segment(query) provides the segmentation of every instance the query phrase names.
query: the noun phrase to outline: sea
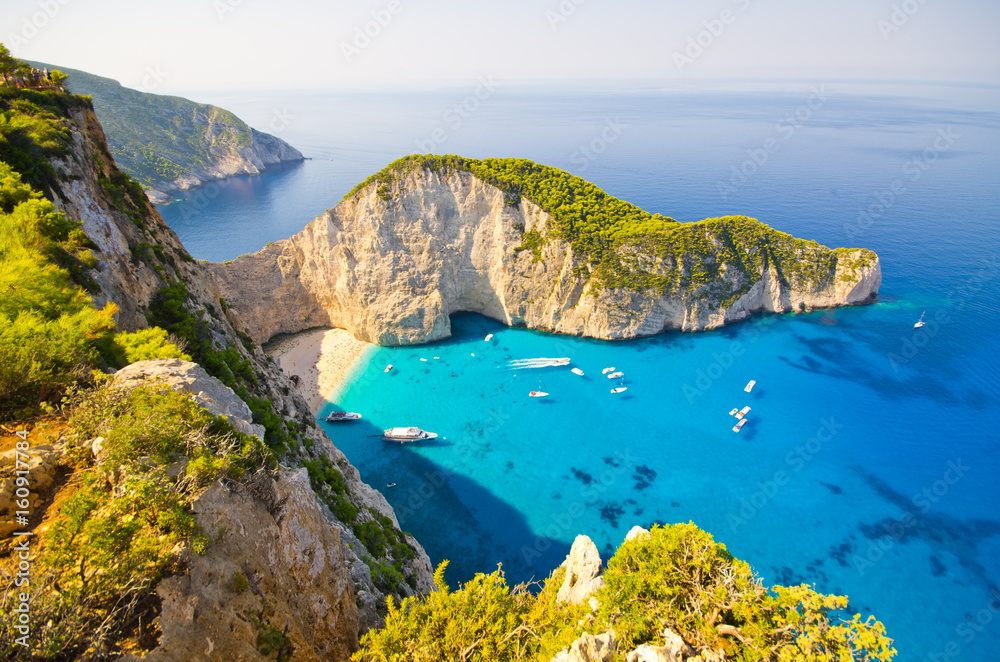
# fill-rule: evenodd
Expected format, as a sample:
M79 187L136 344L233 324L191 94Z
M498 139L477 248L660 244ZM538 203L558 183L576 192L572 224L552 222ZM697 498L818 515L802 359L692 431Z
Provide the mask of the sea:
M805 584L850 598L850 611L880 618L903 660L992 662L1000 658L1000 176L1000 87L938 83L838 81L655 81L531 84L482 79L432 90L204 94L196 98L222 106L298 147L310 160L202 187L159 209L195 258L222 262L289 236L339 201L355 184L401 155L432 152L478 157L521 157L565 169L630 202L685 222L729 214L749 215L785 232L833 247L867 247L880 254L884 281L875 304L788 315L761 314L718 330L609 343L512 328L477 314L455 311L451 338L430 345L369 350L325 408L362 412L360 423L324 425L332 440L395 508L401 527L422 542L434 564L446 560L452 586L500 566L510 584L543 579L563 560L577 535L592 537L606 561L632 527L692 521L751 565L767 584ZM412 425L436 432L436 441L400 446L371 437L384 428ZM568 357L568 366L532 367L521 360ZM730 410L751 407L740 433ZM612 367L624 376L610 381L602 372Z

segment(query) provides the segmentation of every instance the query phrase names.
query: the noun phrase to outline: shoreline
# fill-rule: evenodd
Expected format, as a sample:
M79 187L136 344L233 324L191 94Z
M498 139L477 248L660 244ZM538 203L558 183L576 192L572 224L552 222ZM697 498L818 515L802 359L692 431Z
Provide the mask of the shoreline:
M283 372L290 377L299 376L298 388L310 407L310 411L315 417L331 397L341 391L358 360L375 345L356 339L345 329L316 328L276 339L264 350L276 359Z

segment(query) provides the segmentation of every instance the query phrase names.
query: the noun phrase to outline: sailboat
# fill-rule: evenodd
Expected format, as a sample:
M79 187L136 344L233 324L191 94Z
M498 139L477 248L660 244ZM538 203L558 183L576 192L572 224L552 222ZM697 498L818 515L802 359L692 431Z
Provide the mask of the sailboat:
M529 391L529 397L535 398L540 397L544 397L549 395L549 393L542 390L542 383L540 378L539 381L539 385L538 390Z
M921 315L919 320L914 324L914 328L919 328L925 325L925 323L923 319L926 312L925 310Z

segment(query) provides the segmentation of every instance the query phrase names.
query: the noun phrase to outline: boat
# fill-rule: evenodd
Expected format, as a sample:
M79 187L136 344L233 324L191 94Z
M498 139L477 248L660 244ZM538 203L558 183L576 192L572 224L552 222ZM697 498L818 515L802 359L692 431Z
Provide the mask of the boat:
M357 420L362 418L362 414L351 412L345 412L331 412L325 419L325 421L330 423Z
M607 379L612 379L623 378L624 374L623 372L618 371L607 375Z
M602 374L607 374L615 371L615 367L607 367L602 370Z
M572 367L571 372L577 375L582 376L584 375L584 371L582 369L578 368L573 368Z
M738 409L734 408L729 412L729 415L734 416L738 413Z
M539 391L534 390L529 392L529 397L544 397L549 395L549 392Z
M925 310L921 315L919 320L914 324L914 328L919 328L925 325L925 323L923 319L926 312Z
M614 388L609 391L613 394L615 394L623 392L627 390L627 387L621 386L619 387Z
M391 372L393 368L393 364L388 364L384 371L386 373L387 373Z
M485 338L485 342L489 342L493 337L493 335L492 333L488 333Z
M386 441L396 441L402 443L423 440L429 440L437 438L437 433L424 431L417 427L397 427L384 430L382 439Z
M747 422L747 419L743 419L739 420L736 425L731 429L736 433L740 432L740 431Z
M734 415L739 419L743 419L751 410L751 406L746 406Z
M428 359L424 358L419 358L419 360L423 362L427 362Z
M750 393L754 387L756 383L756 380L750 380L746 386L744 387L745 392Z
M386 486L388 488L392 488L396 486L396 483L394 482L390 483L387 483Z

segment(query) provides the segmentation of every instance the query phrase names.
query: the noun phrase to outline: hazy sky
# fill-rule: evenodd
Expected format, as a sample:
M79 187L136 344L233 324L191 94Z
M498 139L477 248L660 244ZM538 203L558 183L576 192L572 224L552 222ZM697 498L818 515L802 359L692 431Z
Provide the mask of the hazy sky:
M507 81L518 79L788 77L941 80L1000 84L1000 0L492 0L361 0L356 2L308 0L174 0L165 3L135 0L1 0L0 38L17 57L56 63L117 79L127 85L159 92L204 89L335 89L372 83L464 81L490 75Z

